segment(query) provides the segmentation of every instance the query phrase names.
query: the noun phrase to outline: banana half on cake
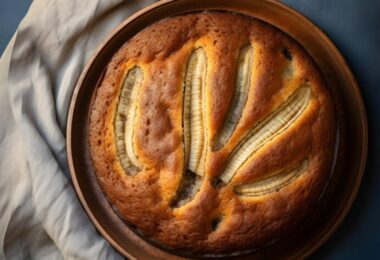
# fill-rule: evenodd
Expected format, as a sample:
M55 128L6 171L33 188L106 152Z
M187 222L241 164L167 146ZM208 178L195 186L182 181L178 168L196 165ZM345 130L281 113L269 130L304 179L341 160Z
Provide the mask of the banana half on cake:
M215 12L201 12L168 18L151 25L137 34L122 46L109 62L104 77L97 88L92 104L89 121L88 135L91 157L99 183L108 199L123 220L135 227L147 238L170 248L198 253L230 253L264 246L284 236L291 230L302 228L301 221L317 206L331 169L336 131L333 102L318 68L303 48L281 31L259 20L238 14Z

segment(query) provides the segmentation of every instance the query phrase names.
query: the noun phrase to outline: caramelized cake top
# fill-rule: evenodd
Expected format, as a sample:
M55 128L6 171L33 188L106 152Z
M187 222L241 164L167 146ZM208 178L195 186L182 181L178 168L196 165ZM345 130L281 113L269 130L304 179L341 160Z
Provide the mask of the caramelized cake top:
M253 18L237 14L217 12L201 12L168 18L151 25L126 42L110 61L92 102L88 133L91 156L98 180L109 201L121 217L149 238L171 248L200 253L225 253L260 247L284 235L292 228L300 228L299 223L317 204L331 167L334 147L335 127L333 104L321 74L309 56L294 40L274 27Z

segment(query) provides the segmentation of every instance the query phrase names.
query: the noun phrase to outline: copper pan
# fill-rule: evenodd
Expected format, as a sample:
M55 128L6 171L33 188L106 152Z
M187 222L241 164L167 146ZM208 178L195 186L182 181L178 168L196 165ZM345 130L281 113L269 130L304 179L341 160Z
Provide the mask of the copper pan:
M90 159L87 138L87 124L91 99L104 70L112 55L129 39L146 26L166 17L195 11L210 10L232 11L252 16L269 23L285 32L301 44L316 62L323 74L334 97L338 123L335 161L330 180L318 209L302 223L302 228L266 247L230 257L241 259L264 258L303 258L311 254L327 240L337 228L349 210L358 190L364 171L367 155L368 137L365 110L358 86L353 75L339 51L323 32L305 17L280 2L267 0L165 0L146 7L132 16L111 32L110 36L99 47L83 71L73 94L69 114L67 128L67 151L73 183L78 196L89 217L102 235L124 256L133 259L170 259L201 258L218 258L214 255L200 256L189 255L185 252L178 252L166 249L145 239L128 226L115 214L98 185ZM345 144L349 139L349 146Z

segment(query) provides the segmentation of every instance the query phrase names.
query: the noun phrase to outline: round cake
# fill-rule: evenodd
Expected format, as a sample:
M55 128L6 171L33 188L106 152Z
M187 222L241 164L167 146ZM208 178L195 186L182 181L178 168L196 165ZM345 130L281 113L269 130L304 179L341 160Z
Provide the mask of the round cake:
M229 253L263 247L302 227L304 219L317 207L328 179L333 159L336 130L333 102L321 73L306 51L286 34L266 23L244 15L225 12L200 12L164 19L147 27L124 44L111 59L93 97L89 118L88 139L92 161L98 181L110 203L122 219L147 239L158 243L165 247L192 253Z

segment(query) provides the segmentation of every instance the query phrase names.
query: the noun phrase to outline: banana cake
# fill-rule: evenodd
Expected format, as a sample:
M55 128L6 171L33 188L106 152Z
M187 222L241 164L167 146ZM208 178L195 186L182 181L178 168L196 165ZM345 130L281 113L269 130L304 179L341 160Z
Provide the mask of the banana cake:
M229 253L261 247L285 236L292 230L302 228L302 221L318 204L332 165L336 130L333 102L321 73L311 58L301 46L285 33L257 19L239 14L215 11L194 13L167 18L145 28L125 43L111 59L93 97L89 118L88 137L92 163L99 183L109 202L122 219L146 238L172 249L196 253Z

